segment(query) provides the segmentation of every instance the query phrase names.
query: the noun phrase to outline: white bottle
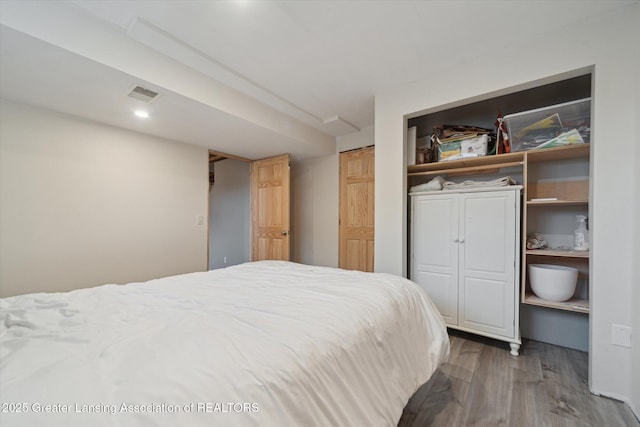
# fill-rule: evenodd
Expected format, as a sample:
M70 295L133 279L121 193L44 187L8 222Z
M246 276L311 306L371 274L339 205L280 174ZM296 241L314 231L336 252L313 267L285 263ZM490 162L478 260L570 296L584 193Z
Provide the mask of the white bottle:
M579 251L585 251L589 249L589 238L587 229L586 224L587 217L583 215L578 215L576 216L578 224L577 228L574 232L574 250Z

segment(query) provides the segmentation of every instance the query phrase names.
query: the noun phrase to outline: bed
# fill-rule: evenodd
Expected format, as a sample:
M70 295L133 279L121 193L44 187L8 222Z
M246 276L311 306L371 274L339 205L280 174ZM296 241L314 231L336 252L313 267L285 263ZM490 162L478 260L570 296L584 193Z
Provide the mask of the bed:
M424 291L415 283L393 275L350 271L278 261L261 261L205 272L193 273L126 285L107 285L61 293L38 293L0 299L0 401L2 426L177 426L396 426L408 399L448 356L449 342L444 322Z

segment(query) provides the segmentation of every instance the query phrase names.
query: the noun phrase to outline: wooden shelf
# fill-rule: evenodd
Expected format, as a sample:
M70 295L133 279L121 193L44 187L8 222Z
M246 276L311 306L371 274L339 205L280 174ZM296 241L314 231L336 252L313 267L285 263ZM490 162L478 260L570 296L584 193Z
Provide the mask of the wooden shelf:
M581 251L565 250L543 249L536 249L534 250L526 250L527 255L541 256L556 257L581 258L589 259L589 251Z
M531 163L536 162L545 162L557 160L563 160L575 158L585 158L590 156L590 144L586 143L584 144L576 144L568 146L526 151L527 162Z
M408 173L408 176L426 176L443 174L444 175L469 175L469 174L485 172L492 173L497 173L501 168L514 167L521 167L523 164L522 160L513 162L494 164L461 167L442 170L442 169Z
M527 182L527 206L540 205L548 206L552 205L573 204L587 204L589 199L589 183L588 179L579 179L581 180L559 181Z
M524 296L522 303L538 306L558 309L575 312L589 314L589 301L585 299L575 298L571 298L570 300L562 302L555 302L542 299L532 294L528 293Z
M523 179L526 186L526 198L524 214L524 220L527 221L527 212L532 215L535 210L535 217L547 219L561 211L557 208L569 207L569 211L577 213L582 210L586 210L589 204L589 179L585 177L580 179L572 178L570 174L564 174L558 170L564 167L563 161L570 161L574 159L580 159L581 164L589 159L590 153L590 144L577 144L570 146L527 151L525 159L527 177ZM578 269L582 287L588 279L588 267L590 256L589 251L581 251L550 249L542 249L532 250L526 249L522 275L522 303L537 306L578 313L588 314L590 310L588 299L574 297L567 301L561 302L548 301L534 295L526 283L528 274L527 265L533 262L547 262L553 264L568 265ZM552 172L556 172L558 178L551 179ZM554 164L548 169L548 164Z
M587 205L589 200L529 200L526 202L527 206L543 206L564 205Z
M575 158L588 157L590 152L590 144L577 144L569 146L518 152L503 154L478 157L449 161L428 163L408 166L407 169L408 176L413 176L461 173L471 173L489 169L497 169L511 167L516 167L522 165L525 160L529 162L542 162Z
M476 167L491 167L495 168L516 166L522 162L524 158L524 152L512 153L479 157L464 159L415 165L411 165L407 167L408 175L411 176L417 173L428 172L433 172L445 174L449 171L457 169ZM517 163L515 165L504 166L511 163Z

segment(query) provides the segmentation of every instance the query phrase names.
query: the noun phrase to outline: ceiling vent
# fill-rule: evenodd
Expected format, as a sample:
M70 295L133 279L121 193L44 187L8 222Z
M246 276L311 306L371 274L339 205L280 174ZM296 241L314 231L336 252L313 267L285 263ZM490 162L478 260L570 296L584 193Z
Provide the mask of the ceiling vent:
M156 99L160 94L156 92L138 85L133 87L128 96L146 103L149 103Z

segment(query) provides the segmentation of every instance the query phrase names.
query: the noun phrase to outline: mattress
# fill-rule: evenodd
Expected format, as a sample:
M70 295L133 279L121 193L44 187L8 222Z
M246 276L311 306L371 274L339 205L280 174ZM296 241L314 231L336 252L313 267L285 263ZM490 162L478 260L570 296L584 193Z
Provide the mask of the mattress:
M193 273L126 285L107 285L61 293L38 293L0 299L0 423L4 426L308 426L396 426L409 397L427 380L449 354L449 342L444 322L427 295L417 284L397 276L309 266L281 261L259 261L207 272Z

